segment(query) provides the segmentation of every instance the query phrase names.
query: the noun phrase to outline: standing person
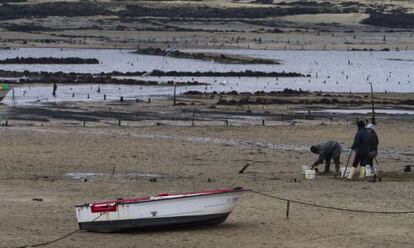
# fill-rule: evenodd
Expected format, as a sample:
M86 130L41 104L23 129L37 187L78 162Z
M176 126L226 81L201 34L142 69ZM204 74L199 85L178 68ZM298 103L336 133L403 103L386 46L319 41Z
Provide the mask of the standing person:
M378 137L375 131L375 126L372 124L368 124L367 126L367 130L370 142L369 151L369 156L367 164L369 164L371 168L371 171L373 171L374 165L373 167L373 162L374 158L378 155L378 146L379 142Z
M319 144L320 145L313 145L310 149L312 153L319 154L319 156L317 160L312 164L312 169L318 165L325 161L325 165L324 172L322 173L326 174L329 173L330 169L330 163L331 159L333 159L335 164L335 174L339 173L340 161L340 156L342 148L338 142L334 141L327 141L327 142Z
M365 122L361 120L357 122L357 127L358 129L354 137L354 141L351 147L351 149L355 151L355 156L350 173L348 177L348 179L352 179L355 173L355 172L358 165L359 163L361 167L360 170L360 178L366 177L365 176L366 169L365 167L368 161L369 155L370 140L369 135L366 128L365 127Z

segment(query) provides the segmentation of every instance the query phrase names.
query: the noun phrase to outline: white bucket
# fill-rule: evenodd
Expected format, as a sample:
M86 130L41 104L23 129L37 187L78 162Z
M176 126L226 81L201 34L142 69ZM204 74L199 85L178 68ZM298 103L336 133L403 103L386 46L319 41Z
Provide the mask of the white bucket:
M310 180L312 180L316 178L316 175L315 170L308 170L310 169L304 171L305 173L305 179Z
M350 169L352 168L348 167L346 170L346 173L345 170L345 167L341 167L340 169L341 177L348 177L350 173ZM344 171L345 172L345 174L344 176Z

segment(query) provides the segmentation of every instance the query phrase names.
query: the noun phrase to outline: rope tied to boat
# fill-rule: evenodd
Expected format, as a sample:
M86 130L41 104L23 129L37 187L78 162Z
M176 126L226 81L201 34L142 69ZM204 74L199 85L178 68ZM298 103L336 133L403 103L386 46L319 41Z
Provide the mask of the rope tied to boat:
M60 237L53 240L36 244L31 245L27 245L19 247L17 248L24 248L37 247L46 246L59 241L67 238L81 231L78 229L77 229ZM101 213L94 219L90 222L94 222L104 214L106 213L103 213L105 212Z
M414 214L414 210L402 211L385 211L365 210L357 209L343 208L313 203L299 201L286 198L278 196L268 194L254 190L249 189L249 192L281 201L285 201L287 205L286 214L286 218L289 219L290 207L291 203L293 203L304 206L332 210L350 212L360 213L377 214L391 215L400 214ZM41 243L30 245L22 246L18 248L39 247L49 245L51 244L67 238L81 231L77 229L58 238L53 240ZM93 218L92 223L102 216L105 212L101 213L94 219Z
M305 206L310 207L320 208L324 209L340 211L351 212L359 213L378 214L390 215L401 214L414 214L414 210L402 211L387 211L365 210L357 209L343 208L331 206L328 206L320 204L304 202L290 199L278 196L268 194L253 190L248 190L251 192L256 194L286 202L287 204L286 217L289 218L289 211L290 203L294 203L296 204Z

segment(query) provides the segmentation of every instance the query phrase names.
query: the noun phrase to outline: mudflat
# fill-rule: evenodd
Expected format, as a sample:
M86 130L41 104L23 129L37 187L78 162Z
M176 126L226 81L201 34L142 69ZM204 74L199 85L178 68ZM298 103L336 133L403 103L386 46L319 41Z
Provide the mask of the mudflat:
M354 210L389 212L414 211L413 172L404 172L404 166L413 165L414 147L414 129L413 114L377 115L380 150L377 166L381 181L373 183L366 180L345 181L335 175L317 176L315 180L304 180L301 165L309 165L317 159L309 150L310 146L328 140L338 140L344 149L341 159L342 166L346 165L357 119L369 119L369 114L315 113L320 109L371 108L370 97L365 93L298 92L287 89L284 94L259 92L246 95L240 92L216 93L189 92L179 97L177 106L172 106L172 99L116 102L76 102L37 104L26 106L0 106L0 155L0 247L23 247L51 241L78 230L74 205L90 202L167 193L175 193L238 186L291 200L288 219L286 215L287 202L250 192L246 192L226 222L216 226L129 233L106 234L79 232L53 243L49 247L316 247L414 247L414 214L376 214L339 211L300 205L293 201ZM2 1L0 8L0 49L6 50L23 47L87 48L123 48L154 51L179 51L187 49L217 49L401 51L414 49L413 29L414 5L411 1L346 1L245 0L117 1L75 1L61 2L37 0ZM413 110L413 93L376 93L376 106L389 110ZM209 61L218 59L229 62L228 56L205 54L191 55ZM71 78L64 74L58 81ZM237 56L238 61L245 62L246 58ZM242 175L238 171L249 165Z
M354 123L340 120L322 125L319 121L280 122L264 126L255 124L232 126L205 125L185 123L181 125L158 125L150 120L139 126L125 124L120 127L115 124L100 125L89 123L85 126L55 121L46 123L34 122L16 122L0 128L2 160L0 178L0 222L0 247L16 247L44 242L60 237L78 228L73 205L82 203L117 198L240 186L268 194L305 202L352 209L384 211L398 211L413 210L413 175L402 171L405 165L412 163L414 132L414 122L390 118L380 122L376 129L380 139L379 169L382 173L382 181L373 183L366 180L344 181L334 176L317 176L315 180L303 180L301 165L310 165L316 158L308 149L310 145L331 139L339 141L345 149L350 146L355 130ZM80 232L49 246L57 247L254 247L412 247L414 243L412 232L414 221L412 214L389 215L343 212L303 206L291 202L289 219L286 219L286 202L269 198L252 193L246 193L226 222L217 226L120 234L102 234L87 232ZM246 163L251 164L242 175L237 173ZM342 154L341 163L345 166L348 155L346 151ZM149 181L150 177L158 177L156 182Z
M159 48L183 48L272 49L329 50L412 50L414 46L413 38L414 4L409 1L349 1L345 0L329 1L262 0L252 1L211 0L207 1L192 0L174 1L67 1L63 2L32 0L12 0L2 5L0 11L0 47L37 47L126 48L148 47Z

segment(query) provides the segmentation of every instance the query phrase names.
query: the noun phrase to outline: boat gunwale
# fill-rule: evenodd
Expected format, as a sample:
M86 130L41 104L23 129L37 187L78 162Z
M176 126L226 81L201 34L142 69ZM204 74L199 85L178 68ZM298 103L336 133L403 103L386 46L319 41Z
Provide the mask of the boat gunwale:
M217 191L211 190L211 192L208 191L210 190L195 192L182 193L174 194L169 194L164 196L175 196L177 197L161 198L157 199L152 197L147 196L147 197L128 199L117 200L102 202L91 203L87 203L76 205L75 204L75 208L90 207L93 205L104 204L126 205L129 204L136 204L152 202L170 200L174 200L186 198L206 196L207 196L230 193L244 192L251 191L248 189L241 188L239 189L218 189ZM162 195L153 196L155 197L159 196L162 197L165 195L160 194Z

